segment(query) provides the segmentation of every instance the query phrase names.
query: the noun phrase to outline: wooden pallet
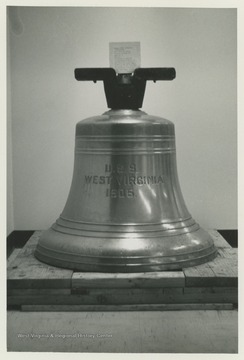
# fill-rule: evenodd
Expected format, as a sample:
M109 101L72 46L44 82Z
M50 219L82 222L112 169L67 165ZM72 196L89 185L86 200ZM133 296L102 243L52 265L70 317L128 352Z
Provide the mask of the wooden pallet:
M33 256L41 231L36 231L23 248L14 250L8 261L7 278L8 300L8 306L17 306L26 311L108 311L153 310L232 309L236 306L238 298L237 255L237 249L231 247L221 235L215 230L209 231L218 250L218 256L210 262L194 267L186 268L181 271L167 271L144 273L91 273L79 272L50 266L39 261Z

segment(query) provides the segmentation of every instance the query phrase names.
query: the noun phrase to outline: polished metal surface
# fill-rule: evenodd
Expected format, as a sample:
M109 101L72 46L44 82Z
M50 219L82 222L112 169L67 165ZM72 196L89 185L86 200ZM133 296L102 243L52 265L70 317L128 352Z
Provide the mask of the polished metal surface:
M150 116L140 110L109 110L101 116L89 118L78 123L76 127L76 137L74 171L70 192L64 209L58 220L40 238L35 254L38 259L52 265L84 271L127 272L155 271L181 268L196 265L207 261L215 257L216 251L212 239L193 219L187 209L182 196L177 175L174 127L173 123L162 118Z

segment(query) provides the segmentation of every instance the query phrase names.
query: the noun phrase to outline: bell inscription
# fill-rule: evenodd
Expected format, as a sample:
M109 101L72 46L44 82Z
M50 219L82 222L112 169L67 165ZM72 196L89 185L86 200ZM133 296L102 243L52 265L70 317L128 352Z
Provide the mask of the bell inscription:
M138 186L140 187L144 185L157 185L161 183L164 183L163 176L151 175L140 175L138 170L136 172L136 164L128 164L127 167L122 164L118 164L114 167L110 164L105 164L105 173L108 175L85 175L85 184L90 185L110 185L110 187L105 190L106 197L117 198L133 198L136 196L133 187Z

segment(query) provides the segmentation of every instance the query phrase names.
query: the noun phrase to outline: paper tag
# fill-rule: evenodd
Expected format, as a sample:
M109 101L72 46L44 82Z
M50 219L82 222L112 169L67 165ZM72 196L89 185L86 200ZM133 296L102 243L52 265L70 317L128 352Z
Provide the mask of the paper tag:
M141 66L140 43L141 42L115 42L117 43L112 42L114 43L109 43L109 53L110 67L115 69L116 73L130 73L134 72L135 69Z

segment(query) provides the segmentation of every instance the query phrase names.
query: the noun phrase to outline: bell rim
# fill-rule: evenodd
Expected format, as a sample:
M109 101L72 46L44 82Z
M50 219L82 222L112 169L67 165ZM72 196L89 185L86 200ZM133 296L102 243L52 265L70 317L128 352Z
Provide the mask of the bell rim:
M35 253L36 258L41 261L49 265L61 268L68 269L76 271L93 272L112 273L129 273L152 272L159 271L182 270L185 268L201 265L214 259L217 255L217 251L215 248L211 251L207 252L202 256L170 263L148 264L136 264L132 263L122 264L117 265L113 263L113 264L100 265L76 263L69 261L71 260L66 261L52 257L44 256L38 249Z
M100 246L97 246L99 241L88 248L89 241L85 242L84 238L79 238L80 249L75 248L72 243L73 236L67 236L67 234L58 234L58 242L51 242L49 237L54 235L55 231L51 228L40 238L35 251L35 257L39 260L53 266L79 271L96 272L108 272L112 273L117 272L146 272L157 271L180 270L187 267L194 266L207 262L216 257L217 251L210 235L201 228L194 232L189 234L183 238L181 234L169 237L167 242L164 240L153 239L157 247L157 251L151 248L147 248L147 245L152 244L152 238L140 239L144 247L143 252L139 252L137 248L129 250L128 247L122 255L120 249L111 249L106 253L106 248L103 253L101 249L105 243L103 238L100 239ZM169 249L168 245L172 240L176 245ZM194 245L197 238L199 243ZM184 245L184 240L189 242ZM133 247L133 238L131 241ZM188 246L191 242L191 248ZM179 249L184 248L186 251Z

